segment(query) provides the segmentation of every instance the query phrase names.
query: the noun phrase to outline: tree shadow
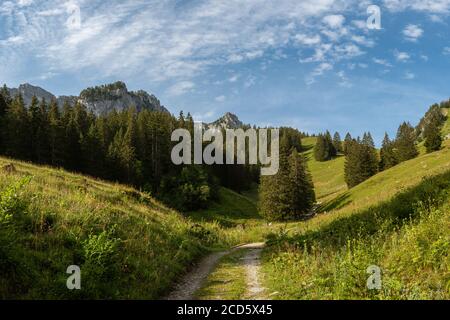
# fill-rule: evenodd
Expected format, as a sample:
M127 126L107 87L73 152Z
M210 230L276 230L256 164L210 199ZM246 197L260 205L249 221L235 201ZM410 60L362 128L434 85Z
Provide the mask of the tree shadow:
M329 201L322 205L317 209L317 212L320 213L326 212L339 209L351 203L350 196L348 192L345 192L345 193L339 196L334 199Z

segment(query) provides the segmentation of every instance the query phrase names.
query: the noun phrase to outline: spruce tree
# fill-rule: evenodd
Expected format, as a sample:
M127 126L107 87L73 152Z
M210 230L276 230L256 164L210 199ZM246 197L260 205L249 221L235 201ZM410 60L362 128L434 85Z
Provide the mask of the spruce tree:
M426 151L429 153L440 150L442 145L442 141L440 125L437 121L433 121L426 126L424 133Z
M292 200L292 204L290 210L291 213L289 218L294 219L299 218L303 215L307 214L311 209L315 202L315 198L314 187L311 176L308 171L306 161L303 156L299 154L297 150L294 147L288 160L289 162L289 176L292 194L291 196Z
M352 138L350 134L351 133L347 133L344 140L343 147L343 151L344 155L347 155L348 148L352 141Z
M8 98L9 98L9 93L5 85L0 91L0 154L4 154L5 150L4 141L4 131L6 123L5 116L10 102Z
M315 146L314 147L314 156L316 161L320 161L321 162L326 161L331 159L329 147L329 145L325 136L321 134L320 133L317 137Z
M349 188L351 188L366 180L378 172L378 161L376 151L371 142L370 135L366 133L362 142L359 138L348 143L344 169L344 174L345 180Z
M292 190L290 181L289 170L289 164L288 159L290 154L290 150L287 137L283 135L280 139L279 158L279 171L274 175L262 176L259 191L259 198L260 196L259 207L260 211L268 221L275 221L286 220L292 210L293 204Z
M394 144L390 139L387 133L386 132L382 143L382 147L380 151L380 161L379 168L381 171L386 170L396 165L397 164L397 160L394 151Z
M48 117L48 126L49 159L49 163L54 166L61 166L63 163L63 135L64 131L62 127L58 105L56 100L54 99L50 102L50 107Z
M19 93L12 101L8 108L5 116L4 137L4 143L7 155L13 157L24 160L30 160L31 158L30 148L31 150L30 139L31 134L28 115L23 98Z
M328 155L328 160L329 160L337 155L337 151L333 143L333 140L329 131L327 130L325 135L326 145L327 143Z
M335 132L334 136L333 137L333 145L336 151L336 153L342 153L343 151L342 143L340 135L338 132Z
M279 170L277 174L272 176L262 176L259 190L260 192L260 199L259 206L262 213L268 221L284 221L297 219L310 211L315 201L314 189L311 177L307 170L305 159L298 152L295 145L292 145L288 135L283 135L280 140L279 165Z
M396 158L399 163L405 161L415 158L419 154L415 143L416 139L415 130L409 123L405 122L401 124L398 130L397 135L395 142L395 150Z

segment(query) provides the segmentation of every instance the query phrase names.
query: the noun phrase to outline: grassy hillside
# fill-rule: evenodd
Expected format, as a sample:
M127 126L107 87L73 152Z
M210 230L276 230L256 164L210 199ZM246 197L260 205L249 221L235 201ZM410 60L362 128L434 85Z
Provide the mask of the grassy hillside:
M237 243L241 244L262 241L267 233L270 231L270 227L265 221L263 217L258 213L256 200L255 189L250 190L244 195L225 188L220 188L219 193L219 199L211 204L207 209L193 211L186 214L194 221L199 222L211 222L221 227L224 231L222 234L227 243Z
M448 252L450 247L449 226L450 196L450 141L446 141L443 150L413 159L376 175L351 190L340 193L335 199L326 201L322 209L327 212L305 222L290 224L287 230L274 233L269 236L270 247L265 251L264 266L266 273L265 283L271 292L278 292L277 298L286 299L341 299L364 298L396 299L421 298L450 298L450 281ZM371 265L381 266L384 277L384 286L382 291L369 291L366 287L366 268ZM314 178L317 167L315 163L311 161L311 170ZM316 176L314 180L320 182L322 178Z
M313 178L317 200L319 202L325 202L343 192L347 189L344 178L344 165L345 157L341 156L329 161L323 162L319 162L314 159L313 150L317 138L313 137L302 139L302 146L307 150L303 153L308 160L308 166Z
M446 110L444 107L443 112L444 114L447 118L442 129L443 136L445 137L450 134L450 116L448 107Z
M226 246L240 241L238 232L227 238L226 230L211 222L195 222L161 204L148 195L122 185L108 183L63 171L0 158L0 298L157 298L167 291L177 276L184 272L195 259L206 252L207 247ZM71 265L80 265L82 276L82 290L69 291L66 287L66 268ZM2 167L12 163L16 169L9 173Z
M278 292L275 298L282 299L450 299L450 261L449 257L450 243L450 235L448 231L450 227L450 171L448 173L424 182L389 201L347 217L341 217L326 226L291 236L278 235L271 238L272 245L266 252L264 258L265 283L271 292ZM369 290L366 286L369 275L366 269L371 266L380 267L382 285L380 290ZM435 199L431 202L425 201L431 193Z
M341 194L334 199L323 203L322 207L322 211L326 212L341 213L356 211L389 199L391 197L406 188L416 185L425 177L439 174L450 169L450 141L446 141L441 151L423 155L414 159L404 162L390 169L380 173L372 177L361 184Z

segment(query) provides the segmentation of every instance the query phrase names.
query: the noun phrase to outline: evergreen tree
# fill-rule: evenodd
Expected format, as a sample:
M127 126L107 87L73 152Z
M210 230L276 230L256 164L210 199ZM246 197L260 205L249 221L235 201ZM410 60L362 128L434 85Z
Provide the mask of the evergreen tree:
M260 196L259 207L261 212L266 219L270 221L275 221L286 220L289 216L293 206L292 189L289 171L289 163L288 159L291 152L289 146L287 136L281 136L280 140L279 159L279 169L276 175L262 176L259 190L259 198Z
M10 103L9 94L8 90L7 89L5 85L0 91L0 154L3 154L5 151L4 138L4 134L3 130L4 130L6 124L6 120L5 118L8 107Z
M333 143L333 140L329 131L327 129L325 136L325 138L329 155L328 157L329 159L327 160L329 160L337 155L337 151Z
M427 152L428 153L429 153L440 150L442 145L442 141L440 124L436 121L433 121L428 124L425 128L424 135L425 141L425 145Z
M338 132L335 132L334 136L333 137L333 145L336 151L336 153L342 153L343 151L342 143L340 135Z
M45 164L50 162L49 156L50 152L49 129L50 126L49 121L49 116L48 107L44 98L39 105L38 115L34 140L35 151L35 158L37 162Z
M308 213L311 209L315 202L314 186L312 180L312 178L307 169L306 160L294 149L293 149L289 158L289 176L291 187L291 192L292 204L290 210L290 218L301 218L301 216Z
M56 100L54 98L50 104L50 108L48 116L48 133L49 155L48 160L51 165L56 166L61 166L63 163L63 133L64 131L62 127L58 105Z
M10 104L5 115L4 136L4 142L6 154L12 157L24 160L28 160L31 158L30 149L30 133L29 118L23 99L21 95L17 95Z
M415 143L416 137L414 128L408 123L404 122L399 128L397 134L395 145L395 152L398 163L405 161L415 158L419 154Z
M279 169L277 174L270 176L262 176L259 189L260 199L259 206L262 213L268 221L273 221L292 220L300 217L305 213L309 212L315 200L314 190L311 178L307 171L305 161L295 148L289 142L289 138L285 135L280 138Z
M372 147L369 134L365 134L362 142L359 138L348 143L346 159L345 158L344 172L345 180L349 188L351 188L366 180L378 172L378 161L376 151L374 147Z
M380 151L380 162L379 167L381 171L388 169L396 165L397 164L397 160L394 151L394 144L390 139L387 133L386 132L382 143L382 147Z
M368 133L364 133L362 143L366 146L373 148L375 148L375 145L372 137L370 133L371 132L366 132Z
M320 161L321 162L326 161L331 159L329 147L329 145L325 136L321 134L320 133L317 137L316 143L314 147L314 156L316 161Z
M352 138L350 134L351 133L347 133L344 140L343 147L343 151L344 155L347 155L348 147L352 142L353 139Z

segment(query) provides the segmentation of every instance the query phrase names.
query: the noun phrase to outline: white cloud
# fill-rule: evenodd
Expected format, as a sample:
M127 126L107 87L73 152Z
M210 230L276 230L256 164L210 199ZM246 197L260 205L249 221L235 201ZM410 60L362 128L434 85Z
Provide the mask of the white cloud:
M442 52L443 52L444 55L450 55L450 47L444 47Z
M432 13L437 13L442 14L450 12L450 0L384 0L384 5L388 10L396 12L398 11L411 10Z
M387 67L392 67L392 63L391 65L387 60L375 58L373 58L373 62L380 65Z
M345 72L344 71L340 71L336 73L338 74L337 75L340 79L339 86L345 87L348 88L352 87L352 85Z
M76 31L68 30L64 25L68 17L65 10L59 15L62 10L58 0L49 0L33 10L25 12L26 16L34 19L45 32L41 37L34 37L40 45L30 49L38 50L37 54L51 67L60 70L76 71L88 68L97 71L104 77L114 75L126 76L138 72L143 76L147 75L153 81L160 81L168 79L189 80L203 72L211 66L229 63L239 63L260 58L269 50L282 48L288 44L296 34L309 32L311 27L306 20L321 18L328 12L341 11L345 6L333 0L307 1L282 0L261 6L259 1L244 1L232 0L224 2L195 1L183 2L173 0L163 1L126 0L119 2L90 1L80 0L82 17L81 29ZM30 35L35 30L29 25ZM331 19L329 23L340 23Z
M232 83L237 81L238 80L240 76L237 74L235 74L231 76L228 80L228 81Z
M354 26L360 29L367 29L367 21L363 20L353 20L352 23Z
M351 40L358 44L368 47L372 47L376 44L375 43L372 39L369 39L364 36L357 35L353 35L351 38Z
M404 34L405 40L414 42L418 40L423 34L423 29L421 29L418 25L410 24L406 26L402 33Z
M323 18L323 22L331 28L333 29L337 29L342 27L345 21L345 17L342 15L328 15Z
M394 57L395 57L397 61L404 62L408 61L410 59L410 55L408 53L399 51L398 50L394 50Z
M319 64L310 74L306 79L306 84L309 85L310 85L316 82L316 78L324 74L324 73L333 69L333 65L329 63L324 62L324 63Z
M297 43L308 46L315 45L321 43L321 39L320 35L309 36L302 34L298 34L296 35L295 35L294 39Z
M188 81L182 81L173 85L169 88L167 93L171 96L177 96L182 95L192 90L195 86L196 85L192 82Z
M221 103L225 101L226 99L227 98L223 95L219 95L221 96L217 96L215 99L215 101Z

